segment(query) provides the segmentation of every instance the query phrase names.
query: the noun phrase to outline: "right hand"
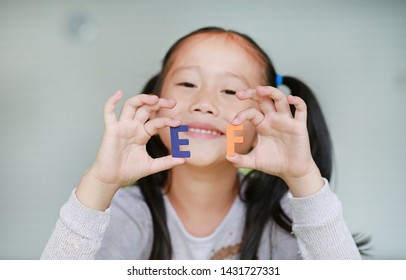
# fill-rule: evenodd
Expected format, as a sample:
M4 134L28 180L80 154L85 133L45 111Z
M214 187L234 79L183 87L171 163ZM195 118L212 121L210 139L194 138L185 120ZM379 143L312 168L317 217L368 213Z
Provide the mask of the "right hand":
M118 102L122 99L123 95L121 91L117 91L106 103L104 109L104 115L105 131L97 155L95 162L84 176L76 192L78 199L84 204L89 207L102 210L106 209L115 193L120 187L130 184L141 178L160 171L172 168L174 166L185 162L185 158L174 158L170 155L155 159L149 156L146 150L146 145L149 139L158 132L159 129L166 127L174 127L180 125L180 121L169 118L154 118L150 119L151 113L162 108L172 109L176 104L176 101L172 99L164 99L154 95L141 94L128 99L123 106L119 119L118 121L115 114L115 109Z

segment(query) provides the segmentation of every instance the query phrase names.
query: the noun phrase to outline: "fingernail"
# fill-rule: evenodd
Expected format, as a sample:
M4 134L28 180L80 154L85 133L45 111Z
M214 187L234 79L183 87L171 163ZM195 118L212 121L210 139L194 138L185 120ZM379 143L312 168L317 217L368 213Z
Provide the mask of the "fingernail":
M237 125L240 124L241 120L241 119L237 117L233 119L232 122L233 125Z

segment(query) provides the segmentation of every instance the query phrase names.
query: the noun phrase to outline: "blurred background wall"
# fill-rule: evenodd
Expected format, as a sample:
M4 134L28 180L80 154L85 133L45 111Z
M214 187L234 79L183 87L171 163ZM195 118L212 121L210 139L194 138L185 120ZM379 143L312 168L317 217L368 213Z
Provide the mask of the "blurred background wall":
M102 105L115 90L122 89L127 97L138 93L147 79L158 71L161 59L168 48L176 39L197 28L208 25L216 25L244 32L252 36L270 55L279 73L297 76L309 84L318 96L328 121L335 148L335 175L332 183L344 206L344 215L352 232L363 232L372 237L371 257L377 259L406 259L406 186L405 111L406 99L406 1L321 1L259 1L145 1L45 1L0 1L0 259L38 259L50 235L58 216L59 209L66 200L84 172L94 159L103 129Z

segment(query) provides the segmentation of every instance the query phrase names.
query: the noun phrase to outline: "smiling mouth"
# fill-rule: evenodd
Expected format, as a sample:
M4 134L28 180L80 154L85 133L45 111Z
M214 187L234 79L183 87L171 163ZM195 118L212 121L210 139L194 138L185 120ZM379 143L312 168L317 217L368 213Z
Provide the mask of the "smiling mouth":
M207 135L211 135L218 136L222 135L222 133L218 131L206 129L195 128L191 127L190 129L189 127L189 131L193 133L197 133Z

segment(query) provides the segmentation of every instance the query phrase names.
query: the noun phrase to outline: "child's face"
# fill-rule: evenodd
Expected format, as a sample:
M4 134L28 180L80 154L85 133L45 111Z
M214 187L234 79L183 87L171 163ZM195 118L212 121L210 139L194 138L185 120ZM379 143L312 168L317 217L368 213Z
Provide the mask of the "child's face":
M257 103L251 100L241 101L235 95L236 91L255 87L264 83L261 73L262 69L258 62L243 48L238 43L222 34L202 34L188 38L177 50L162 85L161 98L172 98L177 100L177 105L172 109L161 109L158 113L158 117L170 117L181 120L182 124L189 126L189 132L180 134L180 138L189 139L189 145L181 146L181 150L187 150L191 152L191 158L187 158L187 162L200 166L205 166L226 161L226 129L238 112L250 107L258 107ZM255 129L251 123L245 121L243 132L235 132L235 135L244 135L244 144L236 144L236 153L246 153L253 145L256 135ZM160 136L166 147L171 150L169 133L168 128L160 131Z

